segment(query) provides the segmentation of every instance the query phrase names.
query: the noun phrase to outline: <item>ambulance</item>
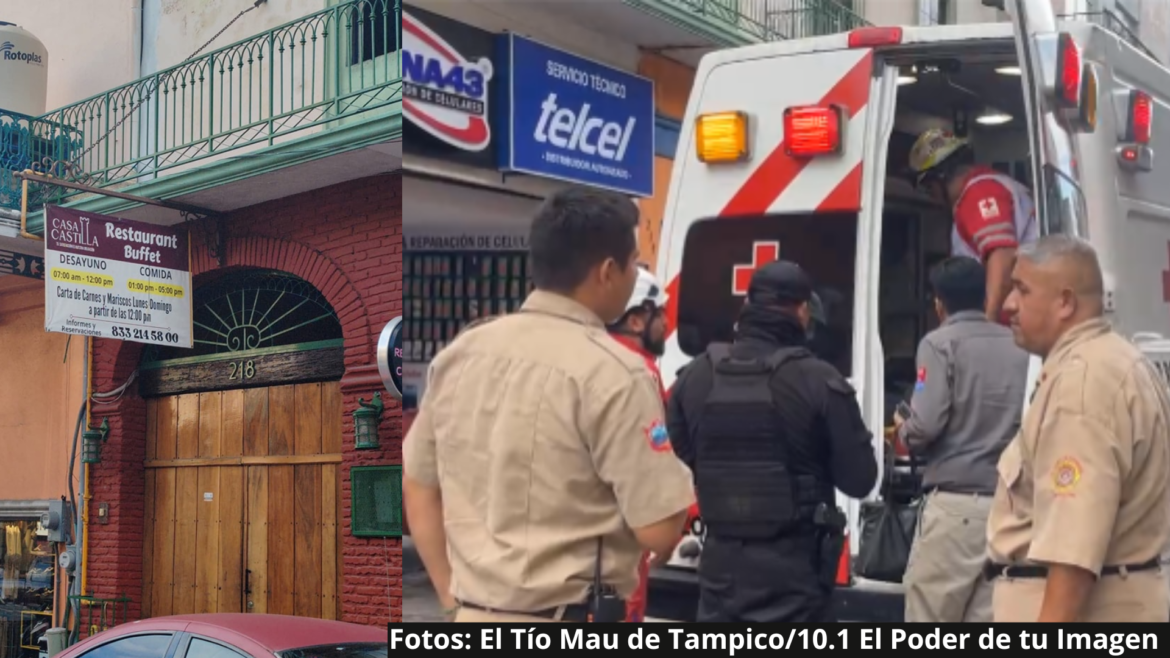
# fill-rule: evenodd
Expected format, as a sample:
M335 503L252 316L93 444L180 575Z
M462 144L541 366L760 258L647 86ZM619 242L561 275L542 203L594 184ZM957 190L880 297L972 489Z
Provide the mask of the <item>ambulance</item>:
M819 330L823 357L844 372L855 387L883 472L889 463L883 433L891 423L893 404L915 385L915 346L935 320L927 296L929 266L950 254L951 212L915 189L907 170L909 148L922 131L939 127L966 138L978 161L1020 181L1032 191L1040 234L1063 232L1085 237L1097 247L1106 276L1108 315L1118 330L1140 342L1161 368L1166 364L1170 318L1170 158L1154 158L1159 145L1170 144L1170 122L1157 120L1170 102L1170 72L1138 48L1094 23L1058 20L1048 0L982 0L1010 14L1010 23L921 27L865 27L846 33L755 45L710 53L699 64L685 115L661 231L656 275L667 284L669 340L660 368L668 388L682 368L712 341L728 341L753 269L779 256L801 264L816 280L828 323ZM860 503L838 494L838 503L849 519L849 540L838 581L838 610L843 620L900 622L903 608L901 584L871 582L849 573L860 548ZM652 575L651 615L686 620L693 618L704 531L699 509L669 564ZM1033 358L1028 391L1040 364Z

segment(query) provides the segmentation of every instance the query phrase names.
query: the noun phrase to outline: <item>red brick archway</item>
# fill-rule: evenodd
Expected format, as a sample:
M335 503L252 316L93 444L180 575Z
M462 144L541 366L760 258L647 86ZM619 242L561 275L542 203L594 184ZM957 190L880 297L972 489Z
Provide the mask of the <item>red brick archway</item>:
M312 204L294 197L246 210L230 220L239 235L226 239L223 268L210 255L197 230L193 230L192 269L197 284L208 273L243 267L274 269L295 275L315 286L333 307L341 323L344 337L346 372L342 380L343 408L343 546L342 620L375 625L401 620L401 541L354 538L350 531L350 468L357 465L401 463L401 410L389 396L382 424L383 450L354 451L352 412L359 396L367 399L382 387L375 360L376 333L393 315L401 313L401 232L400 177L391 175L344 184L330 190L339 197L352 199L355 185L365 183L390 196L394 209L378 204L380 215L369 227L369 235L354 237L354 226L348 226L349 243L326 234L302 238L296 231L272 226L271 216L281 217L292 208L315 209ZM93 404L90 414L95 425L108 418L111 430L99 464L93 465L87 497L92 504L109 503L108 523L89 523L87 590L101 599L130 595L130 619L139 619L143 581L143 526L145 483L145 403L132 384L115 402ZM125 383L138 365L144 347L137 343L94 339L91 368L93 391L110 391ZM370 243L392 255L387 258L351 258L348 265L329 251L352 254L355 245ZM377 279L375 285L355 283L356 273ZM258 234L266 229L278 231L289 238ZM322 218L315 214L312 221L319 225ZM317 191L315 200L320 205L322 193ZM386 297L397 296L396 304Z

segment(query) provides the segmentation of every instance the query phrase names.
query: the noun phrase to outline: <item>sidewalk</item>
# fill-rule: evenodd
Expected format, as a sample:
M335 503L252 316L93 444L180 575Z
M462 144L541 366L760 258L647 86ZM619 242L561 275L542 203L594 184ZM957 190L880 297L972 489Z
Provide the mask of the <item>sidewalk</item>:
M427 575L410 538L406 537L403 541L403 623L443 622L442 611Z

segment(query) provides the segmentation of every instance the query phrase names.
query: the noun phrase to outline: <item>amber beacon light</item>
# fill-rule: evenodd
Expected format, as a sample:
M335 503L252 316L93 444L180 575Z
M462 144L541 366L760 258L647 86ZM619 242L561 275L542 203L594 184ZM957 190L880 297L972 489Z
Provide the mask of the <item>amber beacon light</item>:
M696 154L699 161L710 164L742 162L748 159L750 155L747 140L747 127L748 119L746 113L737 111L699 115L696 120L695 129Z

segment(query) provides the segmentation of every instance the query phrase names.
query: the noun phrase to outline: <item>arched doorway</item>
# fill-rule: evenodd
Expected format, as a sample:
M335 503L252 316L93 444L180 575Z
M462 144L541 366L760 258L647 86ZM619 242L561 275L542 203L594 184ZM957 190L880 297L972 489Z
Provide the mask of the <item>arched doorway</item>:
M339 386L344 370L342 327L332 306L313 286L298 277L271 270L247 269L227 272L197 288L194 301L194 349L147 347L140 366L140 392L146 400L146 500L143 557L143 616L215 612L250 612L340 618L340 466L342 459L342 398Z

